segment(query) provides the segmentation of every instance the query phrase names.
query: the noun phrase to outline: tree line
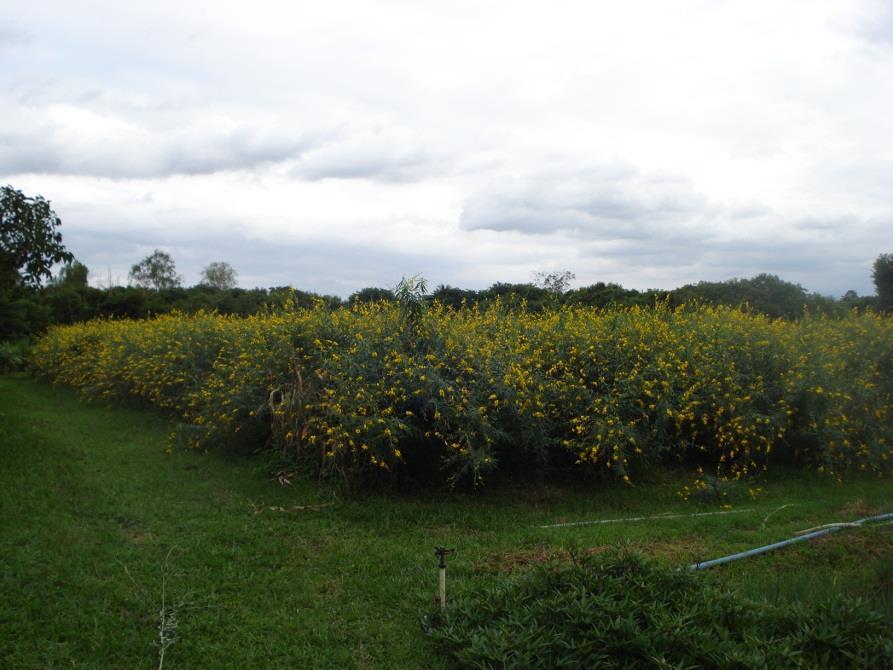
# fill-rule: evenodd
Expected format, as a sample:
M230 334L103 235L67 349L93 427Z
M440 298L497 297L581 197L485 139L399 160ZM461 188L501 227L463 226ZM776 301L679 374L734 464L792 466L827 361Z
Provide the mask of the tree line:
M186 288L171 255L159 249L131 267L128 286L91 287L88 282L89 270L63 246L59 219L43 196L28 197L10 186L0 187L0 340L16 340L37 335L54 323L66 324L97 318L144 318L176 310L187 313L203 310L245 316L265 310L281 308L286 302L307 307L320 303L335 308L345 305L395 299L393 290L383 287L366 287L355 292L347 299L284 287L244 289L237 287L237 271L226 261L213 262L203 269L200 284ZM575 278L572 272L536 272L527 283L496 283L481 291L440 285L424 297L455 309L478 306L483 308L497 301L510 307L538 311L563 305L601 307L647 305L660 301L672 306L692 303L743 306L774 318L796 319L808 310L834 315L856 308L893 312L893 254L880 254L872 267L877 296L860 296L849 290L840 300L814 293L769 273L749 278L691 284L672 290L651 289L643 291L603 282L571 290L570 283ZM54 276L51 269L62 262L61 270Z

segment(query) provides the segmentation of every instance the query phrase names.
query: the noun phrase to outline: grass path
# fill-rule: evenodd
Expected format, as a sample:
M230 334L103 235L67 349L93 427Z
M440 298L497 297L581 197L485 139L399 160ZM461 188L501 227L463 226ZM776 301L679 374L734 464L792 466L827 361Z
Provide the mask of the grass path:
M163 668L445 668L419 630L418 616L430 606L436 584L434 544L446 544L459 550L450 560L450 586L454 595L573 547L585 550L629 541L663 561L683 564L782 539L797 530L830 521L854 519L871 511L893 511L893 482L867 479L840 485L812 478L776 475L762 483L765 492L758 500L735 503L754 512L620 524L540 529L546 523L672 512L716 511L719 505L682 503L675 497L679 479L629 487L580 488L541 485L499 489L481 494L417 498L380 496L339 502L325 489L301 481L285 487L272 480L259 460L186 452L164 453L169 424L154 413L84 404L73 393L20 377L0 377L0 668L157 668L162 575L166 601L177 615L176 639L166 652ZM857 592L893 614L893 526L840 533L823 540L729 566L708 576L760 597L810 599L835 591Z

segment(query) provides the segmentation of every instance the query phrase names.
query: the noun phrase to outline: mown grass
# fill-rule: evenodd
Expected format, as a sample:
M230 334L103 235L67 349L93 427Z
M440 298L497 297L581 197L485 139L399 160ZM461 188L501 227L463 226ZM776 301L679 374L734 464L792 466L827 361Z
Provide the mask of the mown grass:
M760 483L765 492L754 502L743 495L733 508L754 510L737 514L606 525L542 528L540 524L647 514L720 510L718 503L682 503L675 494L687 477L680 473L630 487L618 484L596 488L535 484L503 486L472 495L378 496L340 500L328 489L295 478L288 487L275 481L262 459L187 451L165 452L169 422L154 413L82 404L74 393L20 377L0 377L0 668L157 668L157 637L163 572L166 602L178 609L177 639L166 652L164 668L450 668L420 631L419 615L430 610L437 579L432 546L441 543L458 550L448 561L451 599L545 559L629 543L662 562L681 565L788 537L795 531L831 521L856 519L875 511L893 511L893 487L888 479L855 479L842 483L779 471ZM707 577L760 598L811 602L839 592L862 596L882 611L893 614L893 526L849 531L714 570Z

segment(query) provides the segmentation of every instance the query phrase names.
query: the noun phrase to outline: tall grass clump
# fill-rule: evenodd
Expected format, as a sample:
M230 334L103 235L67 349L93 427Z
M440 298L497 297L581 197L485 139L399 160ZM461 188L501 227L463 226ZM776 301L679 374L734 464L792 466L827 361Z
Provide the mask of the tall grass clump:
M833 669L893 668L893 625L861 601L842 597L815 606L771 604L750 600L709 583L704 576L655 565L630 552L595 555L564 566L548 565L464 597L454 598L431 635L442 651L464 668L490 669L603 668L712 668L718 670L738 670L748 668Z
M405 300L336 310L294 308L243 318L204 313L164 315L150 321L99 321L53 328L34 347L30 361L37 374L82 389L87 396L140 402L169 411L180 419L179 440L200 448L229 443L268 444L327 473L352 482L482 482L490 475L575 471L627 480L647 468L670 462L709 468L724 477L740 478L780 462L799 464L838 477L851 470L889 475L893 450L893 320L870 313L852 313L841 320L809 315L794 323L723 307L637 307L604 311L570 307L533 314L500 306L458 310L422 305L408 285Z

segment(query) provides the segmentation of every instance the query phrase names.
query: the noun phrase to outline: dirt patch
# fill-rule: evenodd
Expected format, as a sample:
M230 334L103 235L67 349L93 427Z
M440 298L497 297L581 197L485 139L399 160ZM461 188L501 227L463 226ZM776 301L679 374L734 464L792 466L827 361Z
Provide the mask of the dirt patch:
M550 562L569 562L573 559L571 552L565 549L557 549L549 547L540 547L532 549L490 553L485 559L474 564L473 570L481 572L501 572L510 573L527 569ZM651 558L672 564L686 564L705 559L707 551L698 537L683 537L671 539L628 543L626 546ZM577 557L587 557L614 549L617 545L598 545L575 552Z
M632 544L633 548L652 558L672 564L688 564L709 559L708 551L699 537L695 536L687 536L665 540L656 540Z
M879 559L893 554L893 525L886 525L874 527L867 525L860 528L845 528L838 532L825 535L815 539L811 543L819 552L840 552L866 560Z
M156 540L155 535L150 531L135 527L122 527L120 530L123 536L134 545L142 546L145 545L154 544Z
M506 552L495 552L488 555L485 559L474 564L473 570L481 572L514 572L552 561L570 561L570 554L565 550L557 550L541 547L536 549L524 550L517 550Z
M233 499L233 495L231 491L227 489L215 488L212 494L215 499L224 502L229 502Z
M317 584L315 588L316 588L317 593L324 596L337 597L342 591L344 583L344 576L339 576L337 578L326 580Z
M852 519L860 519L881 514L885 511L881 508L868 506L862 498L858 498L849 502L838 510L838 513L847 517L841 521Z

